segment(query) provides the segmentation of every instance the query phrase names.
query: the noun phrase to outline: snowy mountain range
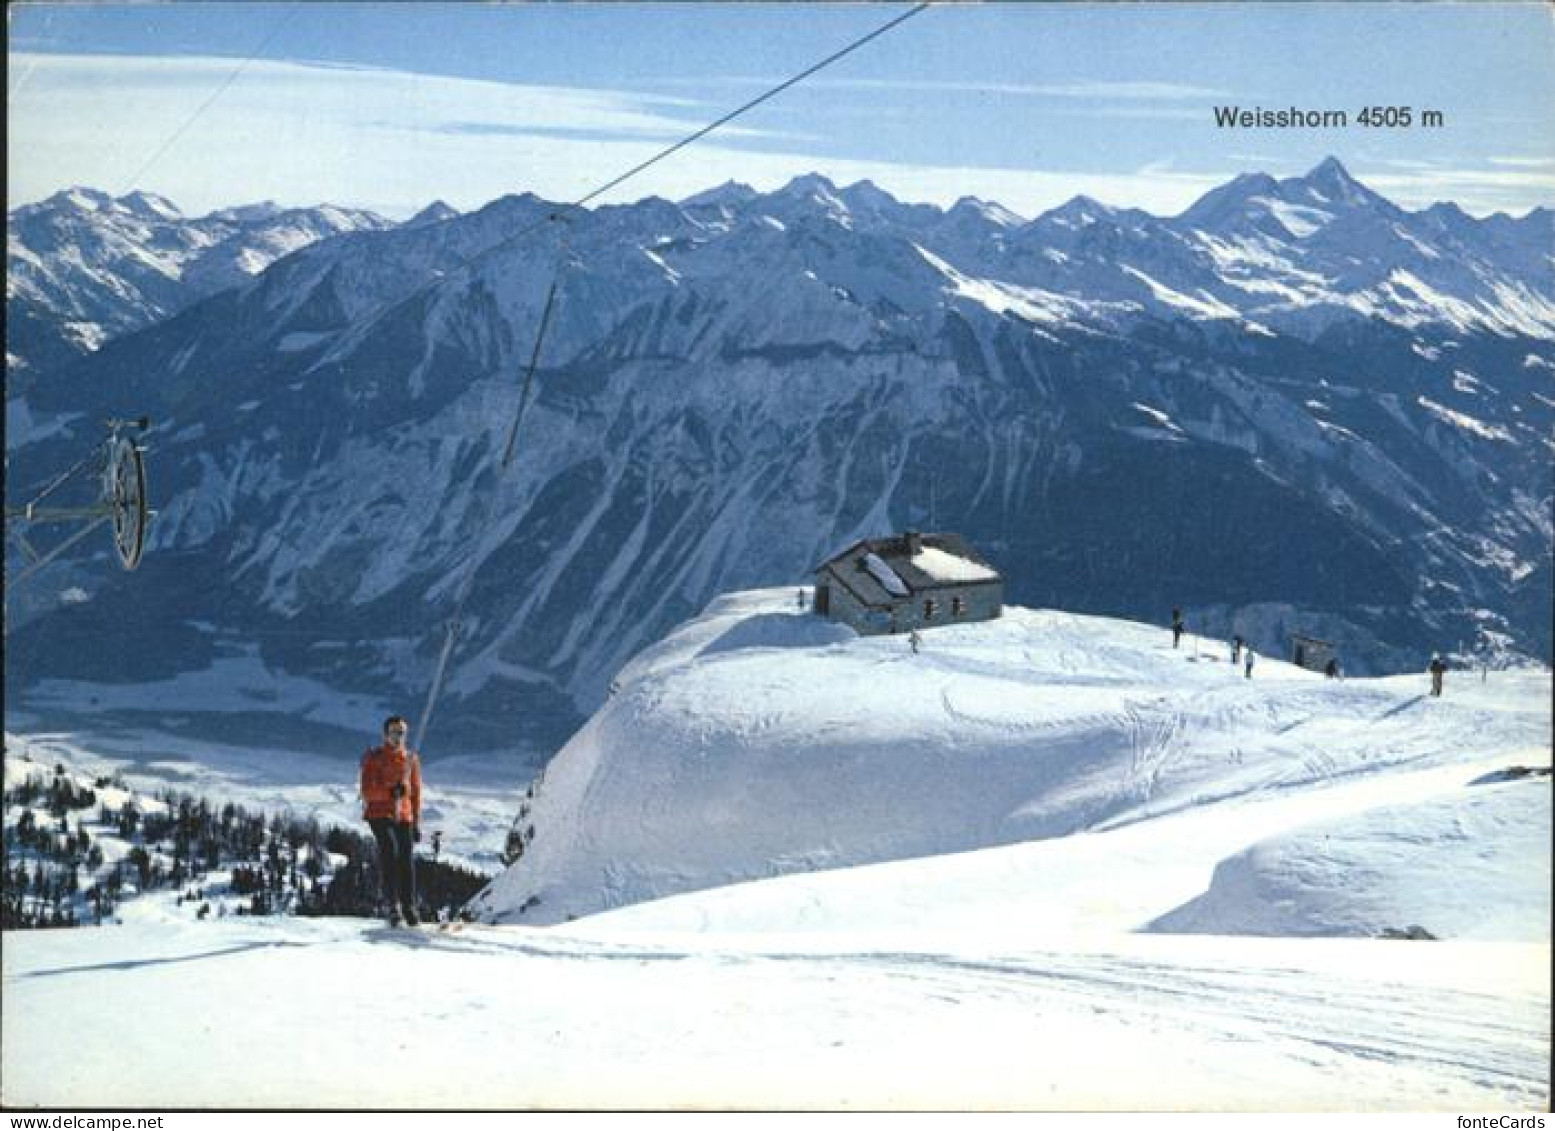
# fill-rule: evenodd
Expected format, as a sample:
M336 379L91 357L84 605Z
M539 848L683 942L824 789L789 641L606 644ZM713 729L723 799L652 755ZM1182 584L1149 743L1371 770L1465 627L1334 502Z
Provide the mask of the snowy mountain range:
M722 591L806 583L815 564L851 540L906 528L958 530L1003 572L1014 603L1159 620L1181 606L1195 632L1244 635L1270 655L1286 654L1294 630L1336 641L1349 672L1418 671L1431 651L1550 660L1551 435L1555 433L1555 213L1477 219L1446 203L1413 214L1391 205L1330 159L1302 178L1240 177L1169 219L1079 199L1028 222L993 203L967 199L946 210L807 175L770 194L731 183L677 203L656 199L576 213L526 194L459 216L437 208L410 224L322 239L166 319L8 387L8 497L82 455L103 416L150 413L154 535L139 572L116 575L104 553L59 567L9 598L12 703L65 722L95 695L143 718L216 719L226 732L281 726L303 748L342 743L341 696L418 710L467 570L475 570L435 734L460 750L524 748L537 764L570 734L632 657ZM531 355L539 356L534 393L507 477L497 475ZM549 331L536 342L553 281Z
M7 333L8 383L66 363L94 350L109 339L159 321L198 300L246 281L280 258L318 240L346 232L385 230L393 223L370 212L327 206L288 210L269 202L219 210L203 217L186 217L167 198L139 191L118 197L79 186L8 214Z

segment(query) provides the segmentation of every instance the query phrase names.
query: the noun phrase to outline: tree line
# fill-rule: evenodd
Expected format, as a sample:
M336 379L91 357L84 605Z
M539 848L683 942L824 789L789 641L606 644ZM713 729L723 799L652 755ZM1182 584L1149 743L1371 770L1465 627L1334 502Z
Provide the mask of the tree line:
M81 786L58 764L53 775L31 775L4 792L5 826L0 865L0 929L67 927L111 921L123 900L159 890L178 890L177 905L196 904L196 917L283 914L373 917L379 913L380 880L373 839L305 817L263 813L230 803L218 806L201 797L164 789L150 805L131 798L115 805L99 799L99 790L129 791L117 776L96 779L93 787ZM453 917L487 882L485 875L443 860L436 845L432 855L416 860L422 917L429 919ZM85 816L95 810L95 836Z

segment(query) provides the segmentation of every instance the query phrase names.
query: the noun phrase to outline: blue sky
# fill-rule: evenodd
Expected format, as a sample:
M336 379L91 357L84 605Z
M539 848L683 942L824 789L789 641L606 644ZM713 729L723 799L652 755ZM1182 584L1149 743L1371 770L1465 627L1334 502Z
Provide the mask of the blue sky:
M1299 173L1335 154L1360 178L1408 208L1450 198L1479 214L1555 203L1555 20L1545 4L1001 4L936 6L612 194L611 200L682 196L731 179L770 189L802 172L821 171L843 184L867 177L901 198L946 204L974 194L1030 216L1080 193L1168 215L1239 172ZM356 205L403 218L436 198L466 209L513 191L571 200L905 10L905 4L601 4L203 3L170 4L14 4L10 7L8 208L72 185L163 193L190 214L253 200ZM1346 111L1344 129L1232 131L1215 127L1216 105ZM1367 105L1441 111L1444 125L1378 130L1355 121Z

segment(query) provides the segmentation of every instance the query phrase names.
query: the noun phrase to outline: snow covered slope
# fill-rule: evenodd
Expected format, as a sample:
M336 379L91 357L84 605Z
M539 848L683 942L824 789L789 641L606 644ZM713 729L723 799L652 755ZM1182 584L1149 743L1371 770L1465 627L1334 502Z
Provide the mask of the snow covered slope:
M592 921L564 930L471 927L456 935L421 934L337 920L231 920L201 924L167 922L8 936L3 954L5 1003L0 1096L8 1107L230 1108L935 1109L1543 1112L1549 1104L1549 947L1533 944L1131 936L1078 947L1011 927L930 939L913 929L882 936L637 935ZM133 1034L103 1018L134 1018ZM893 894L912 899L910 876ZM239 1029L218 1040L228 1017Z
M926 632L916 657L901 638L862 638L799 613L787 589L729 595L629 666L618 692L555 761L537 798L531 850L486 896L490 913L523 922L417 932L350 920L248 919L198 922L141 900L123 926L7 935L0 1097L8 1106L1206 1110L1546 1111L1550 1098L1550 673L1494 673L1483 685L1455 672L1438 701L1418 676L1334 683L1265 659L1247 681L1211 642L1187 638L1175 652L1165 629L1017 607L999 622ZM548 928L526 924L678 891ZM240 1039L217 1039L223 1018L240 1018ZM136 1019L131 1038L103 1017Z
M1425 676L1336 681L1263 657L1247 680L1222 643L1188 636L1176 651L1165 629L1052 611L1007 608L1001 620L926 631L917 656L900 636L868 638L798 609L792 589L731 594L630 663L615 694L548 766L530 814L535 836L526 854L477 901L489 921L547 923L739 881L1030 842L1008 856L1019 887L1045 895L1030 907L1037 920L1094 902L1100 890L1118 906L1107 927L1229 933L1365 935L1420 925L1436 935L1544 938L1549 907L1549 778L1475 781L1514 764L1549 765L1548 672L1498 673L1486 685L1456 674L1444 699L1428 697ZM687 913L729 927L714 911L725 898L749 918L762 900L714 893ZM801 922L815 911L783 903L758 929ZM966 912L949 877L924 902ZM1151 847L1138 892L1116 873L1120 858L1139 866ZM644 907L632 923L687 925ZM873 880L842 880L849 905ZM1430 879L1455 876L1450 899ZM1002 892L983 911L1008 913ZM1063 853L1064 867L1050 871L1050 853ZM964 886L988 898L987 881Z

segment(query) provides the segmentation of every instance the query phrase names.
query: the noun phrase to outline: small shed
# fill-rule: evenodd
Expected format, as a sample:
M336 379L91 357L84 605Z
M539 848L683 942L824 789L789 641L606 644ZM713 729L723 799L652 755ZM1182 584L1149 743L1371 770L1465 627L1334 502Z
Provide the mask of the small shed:
M1292 647L1292 662L1297 666L1320 673L1327 671L1331 662L1335 662L1337 658L1334 646L1331 642L1293 633L1291 637Z
M815 612L847 624L865 635L897 633L945 625L995 619L1002 613L1004 578L960 536L952 533L908 533L857 542L816 567Z

